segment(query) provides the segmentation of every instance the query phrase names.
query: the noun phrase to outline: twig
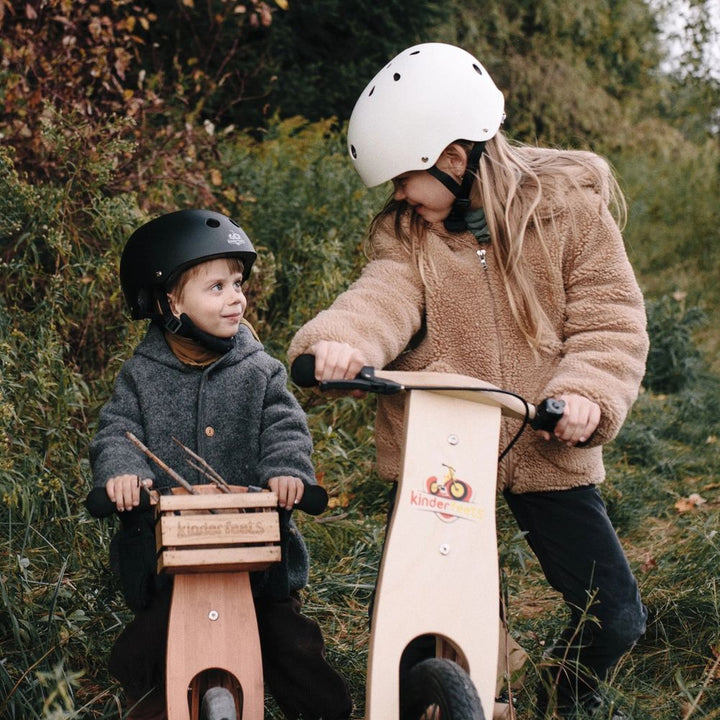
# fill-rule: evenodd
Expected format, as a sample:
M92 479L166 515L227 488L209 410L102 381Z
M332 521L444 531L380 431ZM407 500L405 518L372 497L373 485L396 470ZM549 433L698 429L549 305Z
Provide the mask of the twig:
M151 451L133 434L128 431L125 436L162 469L174 480L187 491L192 494L198 494L197 490L187 481L165 463Z
M199 471L211 480L226 493L231 492L227 482L200 456L185 445L173 436L172 440L178 445L191 457L200 464L202 468L187 461L193 468Z
M221 492L226 493L231 493L230 489L225 485L223 485L205 468L189 459L187 459L188 465L195 470L201 475L212 482Z

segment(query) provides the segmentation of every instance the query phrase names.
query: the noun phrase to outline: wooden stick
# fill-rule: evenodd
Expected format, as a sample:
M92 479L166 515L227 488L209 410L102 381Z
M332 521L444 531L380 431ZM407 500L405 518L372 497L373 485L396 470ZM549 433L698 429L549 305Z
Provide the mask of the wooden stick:
M221 477L217 471L208 464L204 459L173 436L172 440L177 444L192 458L203 467L188 462L193 468L199 471L211 480L226 493L231 492L227 482Z
M187 462L189 466L197 471L200 475L209 480L223 493L230 493L231 491L228 486L223 485L206 469L189 458L188 457Z
M174 480L188 492L192 494L198 494L196 489L187 481L165 463L151 451L133 434L129 431L125 434L129 440L152 460Z

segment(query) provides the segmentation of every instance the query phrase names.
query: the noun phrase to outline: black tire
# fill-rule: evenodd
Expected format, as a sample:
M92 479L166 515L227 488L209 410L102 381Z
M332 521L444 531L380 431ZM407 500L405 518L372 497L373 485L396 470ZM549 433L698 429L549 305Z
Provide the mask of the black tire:
M401 689L401 720L481 720L485 718L477 691L469 676L457 663L446 659L432 658L423 661L412 667Z
M201 708L201 720L236 720L237 716L237 710L233 694L227 689L223 687L211 687L206 692L203 697Z

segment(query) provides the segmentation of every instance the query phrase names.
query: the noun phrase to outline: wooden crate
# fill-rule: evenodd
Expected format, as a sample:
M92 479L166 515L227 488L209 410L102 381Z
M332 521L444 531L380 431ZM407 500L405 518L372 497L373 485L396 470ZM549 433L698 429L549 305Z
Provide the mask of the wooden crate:
M233 488L233 493L220 493L214 485L195 486L200 494L192 495L180 489L172 495L161 495L156 509L156 542L158 557L157 571L166 573L233 572L260 570L281 559L279 519L277 508L277 496L271 492L248 492L243 487Z

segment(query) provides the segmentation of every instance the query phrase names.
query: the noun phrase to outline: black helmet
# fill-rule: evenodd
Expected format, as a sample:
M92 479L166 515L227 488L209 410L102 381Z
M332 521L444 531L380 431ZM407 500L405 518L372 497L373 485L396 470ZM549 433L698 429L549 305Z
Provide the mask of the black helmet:
M183 270L206 260L225 257L241 259L244 265L243 277L247 278L257 255L246 233L231 219L219 213L208 210L191 209L173 212L159 217L138 228L127 241L120 262L120 276L121 286L133 319L157 317L158 312L155 300L159 292L164 293L169 289L169 285Z

